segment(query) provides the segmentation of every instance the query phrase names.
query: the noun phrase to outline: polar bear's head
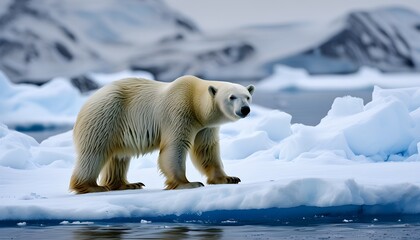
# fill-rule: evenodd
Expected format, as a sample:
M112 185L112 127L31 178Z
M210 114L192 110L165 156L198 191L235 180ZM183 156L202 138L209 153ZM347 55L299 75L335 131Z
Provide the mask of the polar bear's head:
M250 112L250 104L252 99L252 95L254 91L254 86L250 85L246 87L236 84L230 84L226 86L225 85L217 87L213 86L209 86L208 90L210 94L215 100L218 107L227 119L234 121L247 116Z

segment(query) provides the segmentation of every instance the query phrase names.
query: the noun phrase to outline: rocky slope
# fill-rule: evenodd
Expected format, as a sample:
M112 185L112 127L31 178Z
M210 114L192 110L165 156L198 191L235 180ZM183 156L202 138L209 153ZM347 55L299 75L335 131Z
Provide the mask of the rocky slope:
M146 70L152 72L158 80L169 81L183 74L192 74L212 79L229 80L258 80L271 74L275 65L280 64L303 68L312 74L349 73L357 71L360 66L366 65L377 68L385 72L404 71L420 71L420 15L408 9L390 8L355 12L329 23L304 23L276 26L259 26L240 29L226 33L201 33L192 21L169 8L162 1L150 0L139 1L131 0L122 1L114 0L91 1L77 0L56 1L52 0L32 0L12 1L1 2L0 21L0 68L13 82L26 82L43 83L58 75L72 78L73 83L83 90L97 88L96 84L89 81L85 74L92 71L110 72L128 68Z
M15 82L29 82L42 83L56 76L76 77L89 71L111 71L120 68L126 68L129 64L129 59L139 53L150 44L173 39L182 39L184 35L197 32L197 27L189 20L168 8L161 1L151 0L138 1L134 0L121 1L115 0L88 1L80 0L67 0L63 1L47 0L20 0L18 1L6 1L1 3L4 12L0 12L0 69Z
M379 69L384 72L420 71L420 15L407 9L397 8L388 8L371 11L364 11L354 12L343 18L344 24L341 30L336 34L319 46L308 50L302 53L281 60L280 62L293 66L306 68L311 73L351 72L356 70L361 66L370 66ZM307 62L311 62L311 59L322 58L322 60L330 63L323 66L315 66ZM336 69L332 69L331 64L336 65Z

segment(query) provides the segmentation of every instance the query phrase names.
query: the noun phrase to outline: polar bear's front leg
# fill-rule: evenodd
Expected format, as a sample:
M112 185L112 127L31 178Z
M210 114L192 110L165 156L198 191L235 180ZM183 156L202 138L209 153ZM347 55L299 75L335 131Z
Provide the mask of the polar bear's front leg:
M238 177L228 176L224 171L222 162L220 158L219 138L218 133L220 129L216 127L214 128L206 128L197 133L191 151L191 157L194 164L197 169L202 173L207 176L207 184L236 184L241 181Z
M167 144L163 144L160 151L158 162L160 170L166 178L165 184L167 189L182 189L195 188L205 186L200 182L189 182L186 176L186 166L185 166L187 151L187 147L184 140L184 142L179 140Z

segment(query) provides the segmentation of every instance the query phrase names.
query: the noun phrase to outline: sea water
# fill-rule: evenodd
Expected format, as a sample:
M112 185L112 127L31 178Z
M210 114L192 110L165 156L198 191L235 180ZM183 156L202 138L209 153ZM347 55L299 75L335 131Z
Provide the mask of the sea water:
M217 223L198 223L152 222L145 220L134 222L110 222L96 223L92 222L75 224L56 224L49 222L34 222L11 226L0 226L0 239L115 239L235 239L382 239L420 239L420 224L419 220L409 221L398 219L394 221L383 221L373 216L369 221L360 221L356 219L344 219L340 222L332 223L315 222L311 221L306 223L303 221L266 224L244 224L233 220Z

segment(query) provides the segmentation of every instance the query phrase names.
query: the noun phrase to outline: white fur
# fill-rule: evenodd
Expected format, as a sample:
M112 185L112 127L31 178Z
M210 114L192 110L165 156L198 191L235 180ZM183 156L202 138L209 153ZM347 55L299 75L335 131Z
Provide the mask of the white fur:
M79 113L74 129L74 139L78 157L71 181L70 188L79 193L124 189L142 188L142 183L131 184L127 182L126 175L130 158L134 155L140 155L159 149L160 153L158 161L160 169L167 179L166 184L168 189L198 187L201 183L190 183L185 176L185 160L187 152L190 151L195 165L200 171L208 177L208 183L237 183L240 179L227 176L224 172L220 158L218 142L218 126L226 122L235 121L241 118L241 108L249 105L254 86L244 87L240 85L226 82L207 81L191 76L184 76L171 83L163 83L149 80L132 78L117 81L99 90L88 100ZM102 186L97 186L97 178L101 172L102 178ZM230 99L233 94L236 99Z

